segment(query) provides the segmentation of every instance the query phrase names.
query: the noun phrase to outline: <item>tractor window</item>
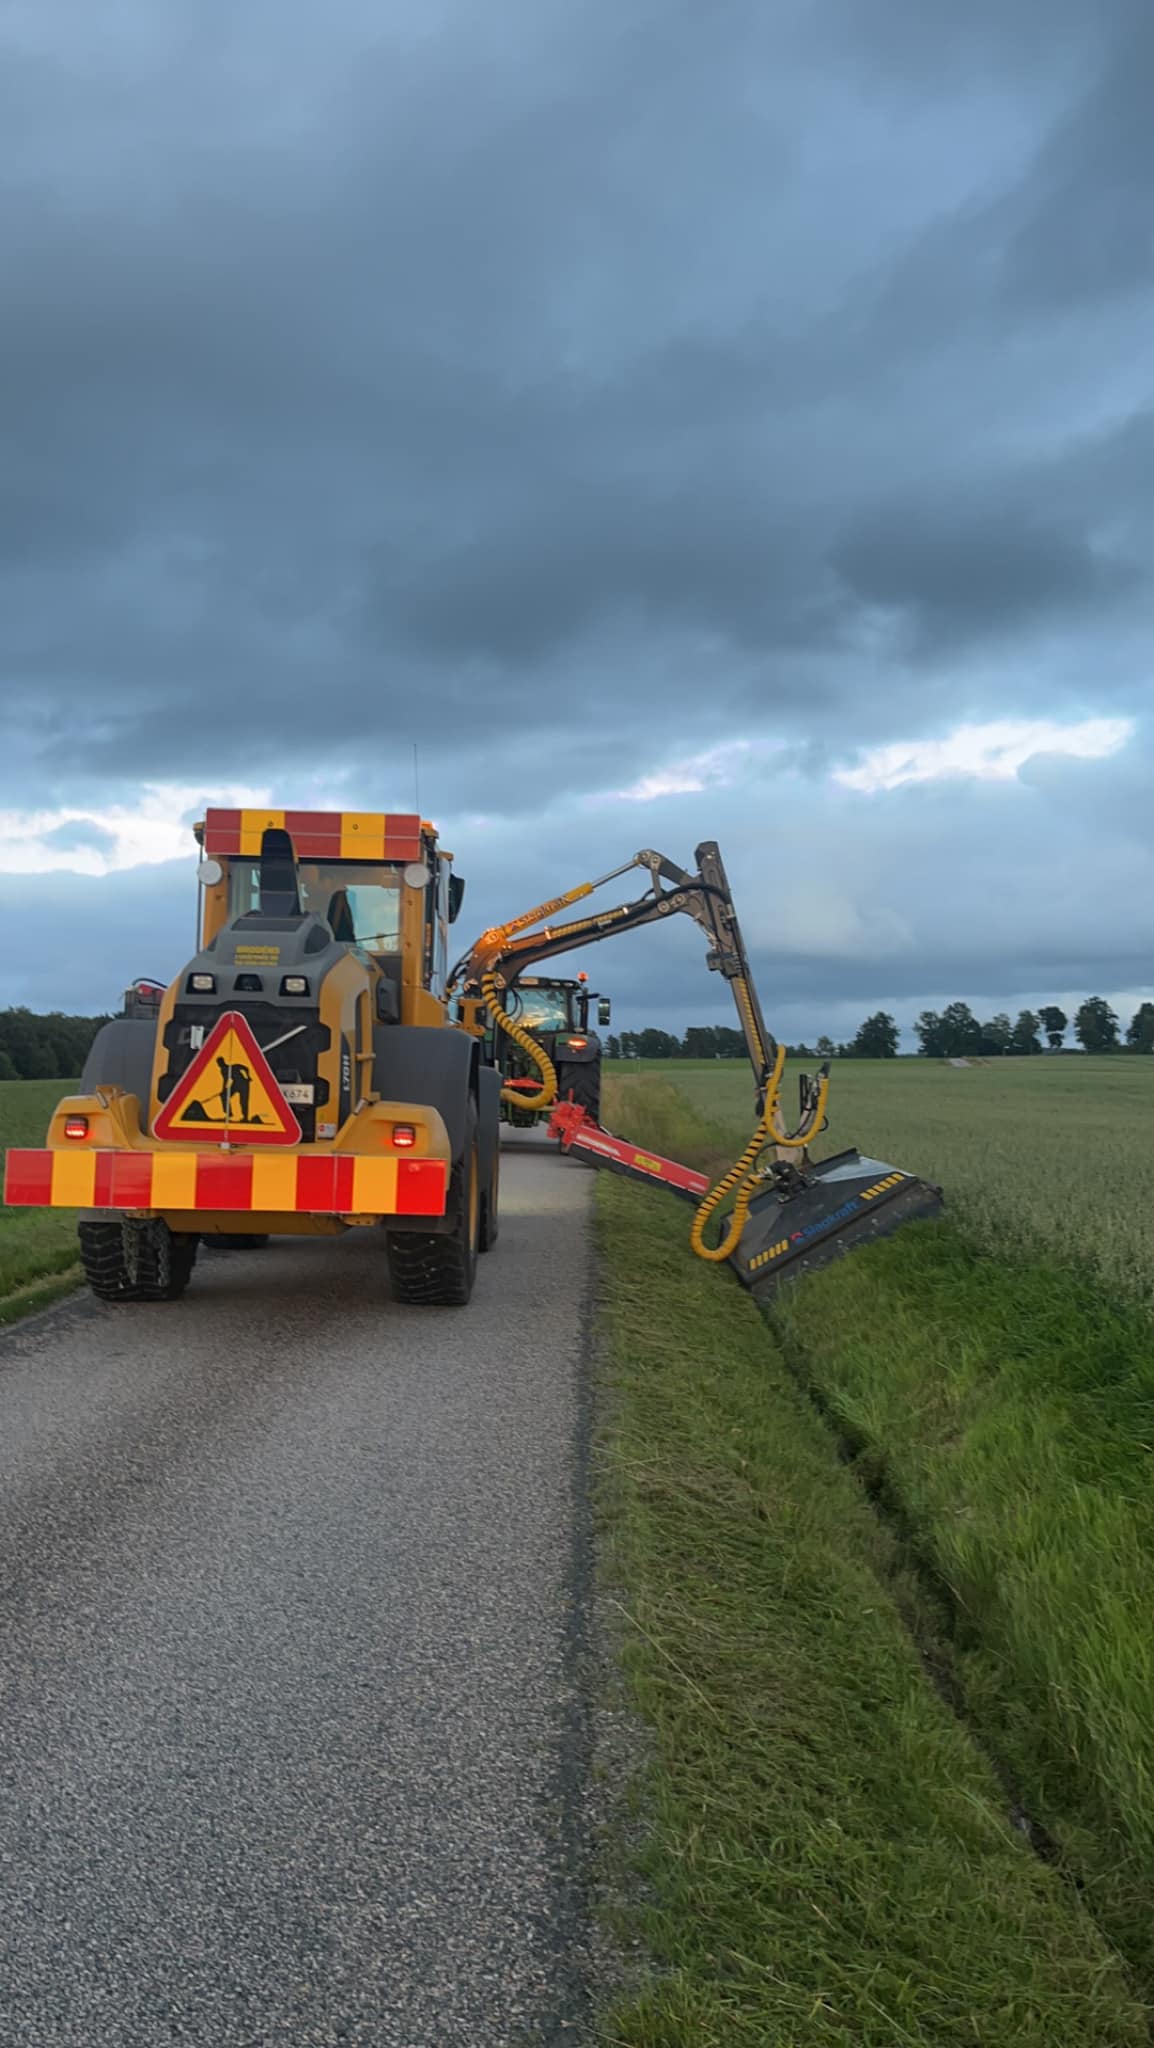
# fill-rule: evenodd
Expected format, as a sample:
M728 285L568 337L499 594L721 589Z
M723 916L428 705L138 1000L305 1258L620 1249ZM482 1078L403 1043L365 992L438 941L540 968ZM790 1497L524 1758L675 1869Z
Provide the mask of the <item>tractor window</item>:
M567 992L543 988L539 989L519 987L515 992L520 999L520 1007L514 1005L513 1012L517 1021L531 1030L564 1030L569 1028L570 1021Z
M401 950L401 878L378 866L348 862L320 863L301 862L298 869L302 908L328 920L338 940L357 943L373 954L398 954ZM236 860L231 864L229 879L229 913L233 918L257 907L259 900L259 863Z

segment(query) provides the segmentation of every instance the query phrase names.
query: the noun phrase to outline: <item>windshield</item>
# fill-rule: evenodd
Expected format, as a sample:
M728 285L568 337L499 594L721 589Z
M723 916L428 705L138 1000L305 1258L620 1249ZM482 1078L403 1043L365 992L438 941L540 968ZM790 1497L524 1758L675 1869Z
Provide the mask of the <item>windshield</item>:
M520 1008L515 1011L516 1021L531 1029L560 1030L569 1028L568 992L520 987L516 992L520 999Z
M401 917L400 878L375 864L300 862L298 872L302 909L327 919L338 941L357 943L373 954L396 954L401 951L400 923ZM233 918L257 907L259 900L259 863L233 861L229 876L229 913Z

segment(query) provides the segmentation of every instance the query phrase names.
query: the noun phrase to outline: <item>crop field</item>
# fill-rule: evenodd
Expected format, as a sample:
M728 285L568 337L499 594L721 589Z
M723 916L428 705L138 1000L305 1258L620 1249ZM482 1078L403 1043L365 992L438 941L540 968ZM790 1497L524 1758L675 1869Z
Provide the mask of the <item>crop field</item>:
M626 1594L644 1629L628 1642L635 1699L656 1733L651 1798L659 1815L646 1872L660 1906L643 1929L671 1976L621 2017L618 2038L641 2043L1149 2039L1154 2002L1154 1269L1146 1134L1154 1107L1154 1063L1121 1058L1013 1061L961 1070L915 1062L835 1064L828 1150L850 1144L942 1183L948 1211L785 1289L762 1315L728 1276L687 1259L685 1208L604 1177L597 1188L611 1328L607 1478ZM607 1085L606 1122L642 1143L711 1171L733 1157L750 1130L750 1083L743 1068L671 1063L616 1068ZM740 1959L726 1952L721 1928L741 1893ZM795 1858L785 1893L761 1869L779 1854ZM1078 1985L1054 1969L1058 1953L1088 1970ZM919 1915L911 1915L904 1876L918 1866ZM782 1784L769 1757L798 1743ZM803 1818L812 1773L824 1817ZM723 1594L732 1573L744 1575L745 1597ZM786 1952L791 1990L774 1976ZM806 1671L789 1679L800 1642Z
M0 1205L0 1322L15 1310L35 1306L53 1292L76 1265L76 1219L72 1211L7 1209ZM42 1145L50 1117L58 1101L76 1085L65 1080L0 1082L0 1153L12 1146Z
M851 1144L944 1186L950 1211L973 1238L991 1250L1031 1254L1041 1249L1065 1261L1088 1262L1109 1286L1154 1303L1154 1143L1154 1058L1061 1056L997 1061L962 1069L915 1059L833 1063L829 1130L814 1152L820 1157ZM745 1063L654 1062L647 1072L672 1084L732 1158L752 1127L752 1087ZM632 1135L631 1095L644 1077L634 1062L615 1065L615 1116ZM788 1110L796 1099L796 1081L790 1073L783 1096Z

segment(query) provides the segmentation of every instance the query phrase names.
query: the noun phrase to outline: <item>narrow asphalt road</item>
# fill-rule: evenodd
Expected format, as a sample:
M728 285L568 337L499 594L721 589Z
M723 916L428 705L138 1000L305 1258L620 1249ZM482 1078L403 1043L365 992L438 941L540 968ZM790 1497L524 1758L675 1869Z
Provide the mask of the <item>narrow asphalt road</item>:
M577 2038L582 1934L578 1850L583 1721L577 1666L584 1564L582 1352L588 1279L588 1173L548 1151L513 1143L503 1157L502 1230L467 1311L400 1310L388 1301L381 1249L368 1233L201 1259L185 1302L118 1310L73 1303L0 1341L0 2043L3 2048L159 2048L168 2043L496 2048Z

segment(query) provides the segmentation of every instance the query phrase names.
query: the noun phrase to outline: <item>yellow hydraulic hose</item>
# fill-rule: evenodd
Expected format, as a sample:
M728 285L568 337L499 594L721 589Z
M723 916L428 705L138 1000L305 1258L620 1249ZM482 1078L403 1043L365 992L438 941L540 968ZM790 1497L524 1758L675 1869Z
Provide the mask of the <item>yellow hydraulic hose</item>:
M517 1044L541 1075L541 1087L534 1095L517 1088L504 1088L501 1093L501 1101L532 1111L544 1110L555 1101L557 1093L557 1077L555 1068L547 1053L526 1028L516 1022L502 1007L495 973L490 971L481 976L481 994L494 1024Z
M758 1181L758 1159L768 1145L803 1150L814 1130L821 1128L828 1095L828 1076L822 1077L811 1115L795 1133L785 1133L778 1128L779 1091L786 1057L786 1047L779 1044L766 1090L764 1105L753 1134L740 1157L707 1194L695 1213L690 1233L691 1248L698 1257L710 1263L722 1263L734 1254L743 1231ZM734 1205L720 1241L715 1247L705 1244L704 1232L712 1215L732 1190L737 1189Z

